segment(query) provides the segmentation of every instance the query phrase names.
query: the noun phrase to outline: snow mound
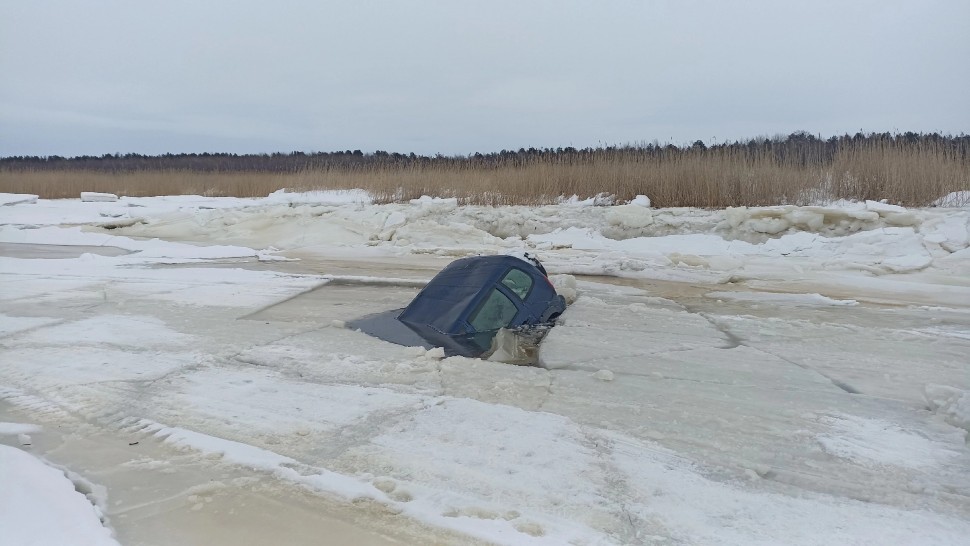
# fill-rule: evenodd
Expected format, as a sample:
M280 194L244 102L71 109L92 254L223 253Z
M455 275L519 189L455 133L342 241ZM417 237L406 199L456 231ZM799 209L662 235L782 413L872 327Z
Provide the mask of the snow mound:
M23 204L35 204L39 196L30 194L20 194L0 193L0 206L5 206Z
M585 199L581 199L575 194L569 197L561 196L559 202L562 205L568 205L582 207L590 207L595 206L599 207L604 206L612 206L615 202L615 196L607 193L599 193L592 197Z
M725 210L725 221L721 228L729 228L737 231L769 235L777 235L790 230L816 232L831 236L843 236L860 231L876 229L885 226L912 226L919 223L918 216L905 208L868 200L865 204L855 203L847 203L842 206L807 206L803 207L793 206L765 207L761 208L729 207Z
M385 230L393 228L404 224L407 220L407 216L403 213L399 211L393 211L388 214L383 226Z
M575 278L573 275L563 274L549 276L550 281L558 294L563 296L567 304L570 305L575 302L578 297L577 283Z
M3 493L0 497L0 534L5 544L38 545L70 544L79 546L118 545L107 528L102 525L100 512L75 486L62 472L46 465L38 459L16 448L0 445L0 481L3 485Z
M371 196L365 191L361 189L345 190L324 190L304 192L288 192L285 188L269 194L262 202L269 204L305 204L328 205L363 204L368 204L372 202Z
M641 194L636 196L629 204L634 205L645 207L651 207L651 201L649 197Z
M446 198L434 197L423 195L416 199L412 199L408 202L412 205L429 206L435 205L440 206L457 206L457 198Z
M865 205L867 210L874 211L878 213L891 213L906 212L906 208L896 205L889 204L884 201L880 201L866 200Z
M445 352L443 347L437 347L427 350L424 357L429 360L441 360L445 358Z
M961 207L970 206L970 190L965 190L963 191L952 192L943 197L934 201L932 205L936 207Z
M95 192L80 192L80 198L82 202L114 202L118 201L118 196L114 194Z
M892 466L919 469L935 466L960 454L950 446L943 445L915 432L907 430L893 423L877 419L870 419L847 415L822 417L819 421L830 427L831 432L818 435L816 439L826 452L865 467Z
M970 431L970 392L948 386L933 384L927 384L924 388L925 398L930 409L943 417L944 421L954 426Z
M605 369L601 369L592 374L593 378L603 381L614 381L614 374L612 371Z
M920 232L923 236L924 244L937 245L948 252L956 252L970 246L970 216L964 212L925 222L921 227Z
M515 249L505 253L509 256L515 257L532 265L538 268L541 267L541 263L535 255L522 249Z
M628 230L638 230L651 225L654 221L653 214L649 208L633 204L621 205L610 208L606 215L606 220L610 225L622 228Z

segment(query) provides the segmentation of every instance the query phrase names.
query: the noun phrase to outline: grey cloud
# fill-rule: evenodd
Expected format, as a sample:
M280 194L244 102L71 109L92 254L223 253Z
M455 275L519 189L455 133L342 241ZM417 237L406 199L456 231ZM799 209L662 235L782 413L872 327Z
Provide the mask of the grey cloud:
M823 135L864 130L967 131L970 121L965 91L970 85L970 36L965 30L970 4L961 0L767 2L668 1L402 2L131 2L118 0L87 3L52 0L26 3L4 0L0 25L0 155L99 154L109 152L338 150L349 149L458 153L533 146L578 146L658 140L732 139L805 129Z

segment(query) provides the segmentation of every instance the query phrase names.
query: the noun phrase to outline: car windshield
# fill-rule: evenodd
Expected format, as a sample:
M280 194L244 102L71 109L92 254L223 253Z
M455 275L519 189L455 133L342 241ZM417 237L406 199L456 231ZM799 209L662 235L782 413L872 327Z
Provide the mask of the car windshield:
M532 286L533 282L532 277L523 271L513 267L505 276L501 283L507 287L521 299L525 300Z
M477 332L496 330L508 326L517 313L517 309L514 303L505 295L494 287L488 297L477 311L470 317L469 322Z

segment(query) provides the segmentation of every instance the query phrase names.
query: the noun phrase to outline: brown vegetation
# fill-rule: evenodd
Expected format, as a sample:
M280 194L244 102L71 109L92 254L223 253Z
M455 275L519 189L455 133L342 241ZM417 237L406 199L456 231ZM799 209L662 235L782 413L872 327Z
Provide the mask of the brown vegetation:
M295 191L360 188L371 193L378 202L401 201L425 195L458 198L461 203L494 205L507 204L535 205L554 202L562 196L590 197L603 192L623 201L640 194L648 195L656 206L722 207L812 203L824 198L883 199L910 206L923 206L950 192L970 189L970 162L966 142L954 147L952 140L859 138L836 142L835 146L808 136L808 144L788 145L794 136L774 146L768 140L756 146L737 144L708 148L701 143L685 148L652 146L530 153L523 151L466 158L425 158L421 160L382 161L306 166L294 171L206 171L182 169L138 170L123 171L67 168L0 167L0 192L37 194L46 198L76 198L81 191L98 191L130 196L190 194L249 197L264 196L283 187Z

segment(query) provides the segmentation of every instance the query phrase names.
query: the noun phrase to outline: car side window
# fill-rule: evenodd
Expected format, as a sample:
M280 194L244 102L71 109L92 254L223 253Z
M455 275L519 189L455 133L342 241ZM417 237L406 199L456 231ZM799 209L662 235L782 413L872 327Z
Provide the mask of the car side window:
M513 268L505 275L501 282L521 299L524 301L532 286L533 282L533 278L521 270Z
M494 287L488 297L480 307L469 320L469 322L475 330L480 332L495 330L508 326L517 313L518 310L513 302L504 294Z

